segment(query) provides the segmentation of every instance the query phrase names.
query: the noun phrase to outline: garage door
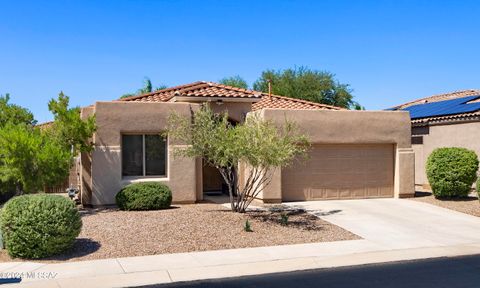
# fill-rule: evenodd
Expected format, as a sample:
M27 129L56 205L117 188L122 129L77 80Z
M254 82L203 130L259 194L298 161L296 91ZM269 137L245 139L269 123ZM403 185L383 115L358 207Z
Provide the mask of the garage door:
M289 167L282 169L282 197L284 201L343 199L378 198L383 197L393 197L394 165L393 145L313 145L309 158L295 163Z

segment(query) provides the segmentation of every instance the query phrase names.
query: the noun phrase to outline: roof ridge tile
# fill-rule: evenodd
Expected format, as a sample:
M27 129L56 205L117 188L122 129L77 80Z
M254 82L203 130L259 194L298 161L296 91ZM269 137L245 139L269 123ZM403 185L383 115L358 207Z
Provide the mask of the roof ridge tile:
M318 103L302 99L295 98L277 95L270 95L264 92L241 88L213 82L201 81L197 81L189 84L180 85L140 95L133 96L121 99L118 100L121 101L166 102L176 96L207 97L243 98L261 98L259 102L253 103L252 109L271 108L313 109L345 110L345 108L338 107L330 105ZM276 103L267 103L268 100L274 98L282 102Z

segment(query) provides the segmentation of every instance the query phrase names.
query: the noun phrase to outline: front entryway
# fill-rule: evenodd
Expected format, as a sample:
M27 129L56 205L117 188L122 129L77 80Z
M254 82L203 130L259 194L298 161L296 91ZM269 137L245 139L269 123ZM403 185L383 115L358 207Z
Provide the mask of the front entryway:
M353 199L394 197L394 146L389 144L384 145L370 144L333 144L331 145L313 145L307 160L298 162L289 167L282 169L282 200L287 201L342 199Z
M227 187L223 178L218 169L212 166L208 165L204 163L203 168L203 191L204 195L210 195L212 196L217 195L228 194Z

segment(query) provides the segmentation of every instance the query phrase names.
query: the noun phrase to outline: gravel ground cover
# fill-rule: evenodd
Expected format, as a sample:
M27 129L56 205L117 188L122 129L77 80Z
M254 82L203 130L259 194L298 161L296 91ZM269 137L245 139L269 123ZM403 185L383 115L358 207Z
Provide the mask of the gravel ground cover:
M245 214L234 213L221 205L209 203L201 203L192 205L175 205L171 209L156 211L123 211L112 209L105 210L88 209L82 210L83 228L72 250L59 256L41 261L73 261L120 257L138 256L159 254L252 247L359 239L361 238L337 226L301 211L295 211L283 212L279 210L271 211L251 211ZM243 228L248 218L254 232L245 232ZM0 261L12 261L4 250L0 254ZM281 223L281 213L289 214L287 226Z
M440 199L436 199L431 192L416 192L415 197L409 199L412 200L427 203L439 206L445 208L472 215L480 217L480 202L476 196L471 196L463 198L454 198Z

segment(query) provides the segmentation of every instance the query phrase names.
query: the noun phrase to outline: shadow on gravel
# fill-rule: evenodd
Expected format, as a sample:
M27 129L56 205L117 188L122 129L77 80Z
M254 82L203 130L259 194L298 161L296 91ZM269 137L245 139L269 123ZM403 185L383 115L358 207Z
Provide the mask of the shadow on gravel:
M90 216L104 213L117 212L125 212L129 213L144 212L154 212L170 210L182 208L178 206L171 206L169 207L164 209L156 210L137 210L123 211L116 207L90 208L83 208L79 209L79 212L82 217L86 217Z
M64 253L60 255L55 256L47 258L40 260L49 260L62 261L69 260L85 256L95 252L102 246L99 242L86 238L77 238L74 243L72 248Z
M292 208L284 210L280 209L269 209L268 211L256 210L248 211L247 214L251 219L274 224L287 226L305 230L316 231L324 230L323 223L319 218L312 214L307 212L303 209L290 209Z
M478 198L474 196L467 196L465 197L436 197L437 200L442 201L450 201L461 202L478 201ZM419 197L417 198L425 197L429 197L433 195L431 192L424 192L416 191L414 197Z

